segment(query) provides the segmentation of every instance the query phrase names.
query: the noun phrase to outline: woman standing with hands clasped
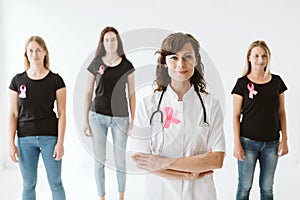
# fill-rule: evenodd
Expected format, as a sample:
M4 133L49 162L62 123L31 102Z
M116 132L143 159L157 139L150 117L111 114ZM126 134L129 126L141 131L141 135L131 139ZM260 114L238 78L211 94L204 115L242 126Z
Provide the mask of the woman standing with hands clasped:
M217 198L213 179L212 170L217 169L222 167L225 153L225 141L223 127L223 115L218 101L206 92L206 84L203 76L204 72L203 66L199 52L200 46L197 40L190 34L178 33L174 33L165 38L160 49L156 71L156 88L154 94L144 98L137 112L134 129L132 130L133 145L137 153L132 156L138 168L151 172L146 175L145 186L145 195L143 199L151 200L155 199L160 200L214 200Z
M35 200L36 196L35 189L37 181L37 170L39 157L41 153L46 171L48 180L52 193L52 200L65 200L65 193L61 179L61 173L62 157L64 154L64 138L66 122L66 116L65 112L66 104L66 88L63 79L58 75L49 70L49 52L43 39L38 36L32 36L26 41L24 54L25 72L18 74L13 78L9 87L10 91L10 108L9 123L10 145L10 157L15 162L19 162L19 165L23 180L23 189L22 200ZM16 132L18 136L17 146L14 144ZM56 100L57 114L53 111Z
M95 176L98 190L98 194L101 200L105 200L105 175L104 170L106 158L106 145L108 129L110 126L114 145L114 156L117 173L119 195L119 199L123 200L124 196L126 180L126 158L127 132L131 129L134 118L135 106L134 77L134 67L124 54L123 45L118 31L113 27L107 27L102 30L96 54L94 59L87 69L90 72L88 76L88 85L86 98L85 115L85 126L84 131L86 135L92 137L95 163ZM131 119L129 124L128 103L125 90L126 84L128 89L129 103ZM94 84L96 83L95 96L92 102L94 88Z
M260 189L260 195L262 200L269 200L273 199L273 187L275 170L277 165L278 157L286 155L288 152L287 138L286 117L284 103L284 92L288 89L280 77L280 76L270 73L270 59L271 55L267 44L263 41L258 40L253 42L247 51L245 68L242 77L238 79L235 86L232 91L233 97L233 116L234 138L234 155L238 161L238 187L236 197L237 200L248 200L252 184L257 160L259 161L260 169L259 183Z

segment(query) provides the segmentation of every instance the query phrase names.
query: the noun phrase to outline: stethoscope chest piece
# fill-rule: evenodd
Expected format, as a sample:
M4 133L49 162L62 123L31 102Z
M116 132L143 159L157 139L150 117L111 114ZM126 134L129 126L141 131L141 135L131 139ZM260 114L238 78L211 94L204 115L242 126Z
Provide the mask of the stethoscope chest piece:
M202 122L201 127L206 128L204 127L209 127L209 123L207 122Z

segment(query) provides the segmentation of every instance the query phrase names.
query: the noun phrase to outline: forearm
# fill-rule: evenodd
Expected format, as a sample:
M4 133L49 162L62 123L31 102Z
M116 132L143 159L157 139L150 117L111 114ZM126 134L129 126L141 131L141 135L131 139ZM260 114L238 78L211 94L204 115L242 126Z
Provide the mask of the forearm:
M224 154L226 153L222 152L210 152L205 155L206 156L201 155L198 155L189 157L179 158L168 166L167 169L169 169L186 172L191 172L200 173L220 168L223 166Z
M92 99L92 93L90 92L88 92L86 96L85 103L85 108L84 112L85 116L85 122L88 123L88 118L90 107L90 106Z
M58 137L57 144L59 144L63 145L64 141L65 134L66 122L66 114L64 113L60 113L58 120Z
M167 169L165 170L164 170L153 172L152 173L156 175L161 177L166 178L181 180L190 180L191 178L191 173L189 172L185 172L173 170Z
M279 114L279 118L281 129L281 140L287 140L287 131L286 120L286 116L285 112L283 112Z
M234 142L235 144L240 143L240 122L239 118L241 117L237 116L239 117L233 117L233 124L234 138Z
M15 116L10 116L9 121L9 145L11 146L15 145L15 138L17 127L17 117Z
M130 109L131 120L133 123L135 116L136 102L136 97L135 92L133 92L130 97L130 105L129 103Z

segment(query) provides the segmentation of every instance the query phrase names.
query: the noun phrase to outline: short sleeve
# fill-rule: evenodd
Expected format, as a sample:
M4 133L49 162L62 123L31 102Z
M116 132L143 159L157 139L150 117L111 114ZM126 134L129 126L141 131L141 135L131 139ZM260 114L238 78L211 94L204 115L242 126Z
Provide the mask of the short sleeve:
M238 79L231 93L232 94L237 94L241 96L243 96L243 87L241 79Z
M98 74L97 73L97 71L102 63L101 59L98 55L97 57L95 57L88 67L87 70L94 75Z
M213 152L217 151L224 152L226 151L225 137L224 132L224 120L223 115L220 104L219 103L216 99L213 99L212 105L211 110L212 108L210 123L210 129L208 141L208 148L212 150Z
M139 152L150 153L150 126L147 108L145 99L143 99L140 104L137 110L136 115L134 121L134 125L132 131L132 133L129 138L128 143L128 147L129 151Z
M128 73L129 74L130 74L134 72L135 70L135 69L133 65L130 61L128 61L129 65L128 63L128 71L127 69Z
M282 77L278 76L279 78L280 83L279 90L279 94L280 94L286 91L287 89L287 87L284 82L281 78Z
M57 79L56 82L56 90L58 90L58 89L66 87L66 86L62 77L58 74L56 74Z
M18 75L17 75L13 77L9 86L9 90L10 89L14 91L18 92L17 83Z

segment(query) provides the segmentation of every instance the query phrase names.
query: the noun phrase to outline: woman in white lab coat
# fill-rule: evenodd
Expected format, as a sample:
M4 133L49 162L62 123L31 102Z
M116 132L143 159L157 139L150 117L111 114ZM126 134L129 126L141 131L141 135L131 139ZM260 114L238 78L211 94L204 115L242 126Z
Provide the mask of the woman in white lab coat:
M206 92L206 85L203 75L203 66L199 52L200 46L197 40L191 34L177 33L172 33L163 42L159 54L155 80L157 87L153 94L143 99L137 112L135 124L131 137L135 140L132 144L137 152L132 157L138 168L148 171L145 181L145 199L170 200L215 200L217 195L214 185L212 173L214 169L222 168L225 152L225 140L223 128L223 116L219 102Z

